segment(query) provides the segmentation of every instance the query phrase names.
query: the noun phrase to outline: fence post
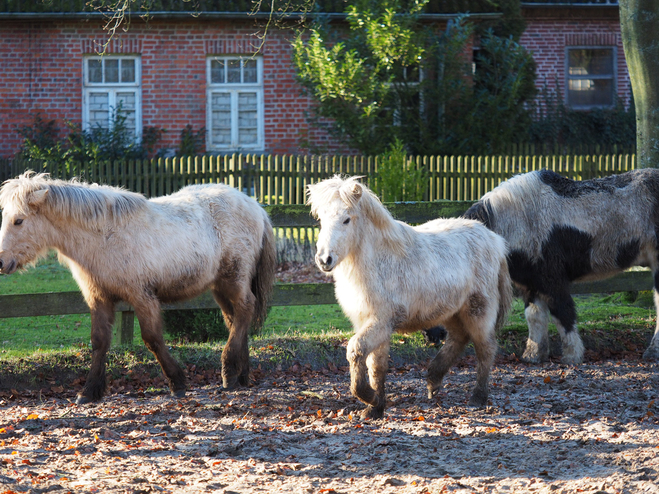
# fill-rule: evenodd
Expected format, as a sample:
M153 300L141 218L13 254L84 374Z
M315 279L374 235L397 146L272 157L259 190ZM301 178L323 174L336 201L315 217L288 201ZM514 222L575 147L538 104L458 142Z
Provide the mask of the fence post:
M115 323L112 332L112 346L116 346L120 345L125 346L129 346L133 344L134 336L134 311L130 310L115 313Z

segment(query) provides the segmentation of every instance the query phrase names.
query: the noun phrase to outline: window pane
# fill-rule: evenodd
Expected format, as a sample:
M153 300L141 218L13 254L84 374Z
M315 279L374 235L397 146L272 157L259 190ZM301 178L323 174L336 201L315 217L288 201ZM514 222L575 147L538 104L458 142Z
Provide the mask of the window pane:
M228 60L227 63L228 70L227 71L227 83L241 83L241 61L236 59L234 60Z
M211 98L212 116L212 140L214 144L225 146L231 146L231 93L213 93Z
M136 124L136 114L135 110L136 106L136 93L132 92L118 92L116 96L117 102L117 111L121 110L121 115L125 118L124 123L125 127L135 136Z
M574 79L569 81L568 88L568 101L571 106L608 106L613 104L613 81L610 79Z
M238 96L238 123L239 145L256 144L258 140L258 132L257 97L256 93L240 93Z
M122 59L121 62L121 83L128 83L135 82L135 60L131 59Z
M569 52L569 75L613 75L613 49L571 49Z
M88 60L88 78L90 83L103 83L102 74L102 64L101 60L91 59L93 60Z
M107 128L109 127L109 96L107 92L93 92L89 94L89 123L92 128L96 127Z
M211 60L211 83L225 83L225 62L222 60Z
M257 72L257 64L256 60L247 60L242 63L244 64L243 69L243 82L248 83L258 83Z
M119 82L119 70L118 66L120 61L116 60L105 60L105 83L115 83Z

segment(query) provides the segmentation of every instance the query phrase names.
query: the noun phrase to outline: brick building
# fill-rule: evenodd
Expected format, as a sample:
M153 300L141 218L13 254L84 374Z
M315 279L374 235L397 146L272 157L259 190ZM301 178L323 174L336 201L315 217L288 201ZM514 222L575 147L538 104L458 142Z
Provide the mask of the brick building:
M301 94L291 61L292 30L270 28L264 42L256 34L262 29L264 19L239 12L206 11L194 16L184 12L152 12L148 23L134 16L127 31L119 31L102 56L97 55L101 44L109 39L101 13L77 11L65 0L50 2L51 12L38 12L28 7L32 2L5 1L0 7L0 157L15 154L21 142L16 128L30 123L38 112L45 120L72 121L84 126L108 125L113 109L120 104L128 125L139 136L147 126L168 129L159 147L177 149L182 128L206 129L207 152L300 153L309 148L326 152L342 151L323 129L312 127L305 116L312 102ZM605 0L523 3L522 12L528 24L520 42L533 52L538 64L538 84L558 87L567 104L579 108L613 105L616 94L628 103L630 87L621 44L617 3ZM455 13L440 12L428 15L440 26ZM484 10L475 16L499 15Z
M537 86L541 89L545 87L559 94L565 104L575 109L587 109L598 106L614 106L617 95L625 106L630 103L631 89L622 43L617 0L576 0L572 1L532 0L523 0L521 12L528 25L519 42L533 54L537 67Z

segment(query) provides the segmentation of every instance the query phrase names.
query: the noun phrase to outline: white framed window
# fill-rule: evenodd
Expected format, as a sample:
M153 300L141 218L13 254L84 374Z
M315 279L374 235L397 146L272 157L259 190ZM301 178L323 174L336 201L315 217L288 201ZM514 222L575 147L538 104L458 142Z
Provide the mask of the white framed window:
M613 106L615 101L616 89L616 63L616 52L615 47L592 47L568 47L566 57L566 93L567 105L575 109L586 109Z
M118 56L106 55L85 57L84 62L83 128L87 130L98 128L110 129L116 120L115 116L118 108L125 119L125 124L128 130L138 139L141 135L142 128L141 101L141 65L139 56Z
M263 62L261 57L222 56L208 56L207 63L207 127L208 131L207 146L210 151L251 151L264 150L263 71Z

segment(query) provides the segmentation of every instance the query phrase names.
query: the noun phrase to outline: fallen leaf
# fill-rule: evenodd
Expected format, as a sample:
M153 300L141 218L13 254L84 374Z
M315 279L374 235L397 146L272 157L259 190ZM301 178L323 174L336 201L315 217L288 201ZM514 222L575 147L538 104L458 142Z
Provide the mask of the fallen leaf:
M552 377L548 376L544 378L544 383L547 384L551 382L551 378Z
M307 396L309 396L314 397L319 399L323 399L323 395L315 392L309 391L304 390L306 391L301 391L300 394Z

